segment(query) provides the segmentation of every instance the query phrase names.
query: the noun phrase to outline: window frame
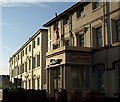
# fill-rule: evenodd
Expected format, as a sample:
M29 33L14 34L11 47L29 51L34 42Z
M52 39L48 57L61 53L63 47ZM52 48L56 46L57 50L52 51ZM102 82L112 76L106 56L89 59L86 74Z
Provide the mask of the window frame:
M116 37L117 39L116 38L117 42L120 42L120 20L120 19L118 19L115 21L116 25ZM116 23L118 23L119 21L119 24Z
M77 9L76 16L78 18L85 16L84 15L84 7L80 8L78 11Z
M38 36L37 41L37 45L40 45L40 38Z
M63 23L64 25L69 24L70 20L69 21L69 16L67 16L63 19Z
M99 27L98 27L94 30L96 30L96 43L97 47L102 47L103 43L103 41L102 36L103 38L102 33L102 26L101 26ZM99 32L99 30L100 30L100 31Z
M95 10L102 6L102 4L99 0L99 2L93 2L92 5L92 10Z
M97 88L100 92L104 92L105 90L105 81L104 83L105 79L105 65L104 64L100 64L95 67L96 71L97 81ZM102 71L102 75L100 75L99 76L99 72L101 74L100 71ZM101 83L101 85L98 84Z
M79 37L79 46L81 47L85 47L85 34L80 34Z
M54 43L53 46L53 50L54 50L60 47L60 44L58 43Z
M71 73L72 85L73 88L78 89L76 88L85 89L90 88L90 66L88 65L72 65L71 69Z

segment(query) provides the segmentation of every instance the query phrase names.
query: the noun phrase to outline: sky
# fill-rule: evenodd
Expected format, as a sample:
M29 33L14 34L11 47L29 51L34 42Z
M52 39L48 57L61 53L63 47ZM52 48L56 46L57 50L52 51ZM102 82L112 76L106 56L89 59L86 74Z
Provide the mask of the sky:
M64 0L64 2L59 2L59 0L55 0L49 1L51 0L45 0L45 2L41 2L40 0L34 0L34 2L31 0L27 1L29 0L20 1L22 0L6 0L2 1L0 0L0 75L5 75L9 74L9 58L21 47L38 29L43 28L45 27L41 26L46 23L48 21L55 17L55 13L59 14L61 13L68 8L72 6L75 2ZM79 0L75 0L77 1Z

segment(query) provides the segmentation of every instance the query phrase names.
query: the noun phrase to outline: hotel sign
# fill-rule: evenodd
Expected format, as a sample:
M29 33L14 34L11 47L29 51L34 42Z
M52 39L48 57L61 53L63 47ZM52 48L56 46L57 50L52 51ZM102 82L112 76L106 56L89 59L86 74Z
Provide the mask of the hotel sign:
M91 63L92 59L90 55L82 55L75 54L71 55L67 55L67 62L74 63Z

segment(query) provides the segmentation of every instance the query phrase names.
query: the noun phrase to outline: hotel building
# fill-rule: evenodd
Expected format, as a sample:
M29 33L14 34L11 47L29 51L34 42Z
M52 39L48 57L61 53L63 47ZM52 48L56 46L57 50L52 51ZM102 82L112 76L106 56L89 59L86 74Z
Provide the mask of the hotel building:
M10 81L14 82L12 83L17 83L16 80L16 78L18 82L18 80L22 80L20 82L21 86L18 86L27 89L45 89L46 83L46 77L45 64L46 66L45 58L46 52L48 48L47 45L48 38L47 40L47 33L48 35L47 29L39 29L22 47L11 57L9 61L10 67Z
M62 89L66 89L67 91L72 90L86 90L90 89L95 90L99 92L108 96L113 96L117 95L120 91L120 2L78 2L60 14L43 25L44 27L48 27L48 51L46 54L46 75L47 91L48 95L53 96L54 96L55 91L57 91L62 88Z

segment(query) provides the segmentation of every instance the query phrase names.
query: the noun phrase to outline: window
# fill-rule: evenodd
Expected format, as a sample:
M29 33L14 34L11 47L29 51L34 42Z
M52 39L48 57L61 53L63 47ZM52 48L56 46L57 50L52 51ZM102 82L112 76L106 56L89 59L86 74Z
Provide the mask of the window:
M19 53L18 55L18 61L19 59Z
M90 75L89 66L77 65L72 65L71 67L71 71L72 85L73 88L89 88L90 86Z
M32 83L32 89L35 89L35 78L33 78Z
M39 89L40 83L40 79L38 77L37 79L37 89Z
M27 62L25 62L25 72L27 72Z
M23 51L23 57L24 55L24 49Z
M19 75L20 74L19 70L20 70L18 65L17 70L17 74Z
M29 51L31 51L31 45L29 45Z
M59 44L53 44L53 50L59 48Z
M82 8L78 10L77 13L77 18L84 16L84 8Z
M31 70L31 59L29 59L29 70Z
M33 48L35 48L35 39L33 42Z
M120 93L120 62L116 64L116 67L117 71L116 69L117 74L116 72L117 77L118 89Z
M96 44L97 42L97 47L102 47L102 27L98 27L97 29L96 27L96 42L97 40Z
M40 39L39 41L40 38L38 36L37 41L37 45L41 44L40 43Z
M119 19L117 20L116 21L116 30L117 38L117 42L120 42L120 19Z
M36 62L35 59L37 57L33 57L33 64L32 62L33 66L32 64L33 68L34 69L36 65L35 62Z
M37 55L37 67L41 66L40 65L40 55L41 54Z
M25 50L25 54L27 54L27 47Z
M25 89L27 89L27 79L25 82Z
M54 23L53 26L53 28L54 32L56 30L58 25L56 24L58 23Z
M61 76L60 69L61 68L56 68L53 73L54 81L54 88L55 90L59 90L60 88L61 77L59 76Z
M24 64L22 64L21 67L21 73L25 72L24 71Z
M66 46L69 46L69 40L66 40L65 43Z
M104 91L104 66L102 65L100 65L96 67L97 73L97 86L99 91Z
M84 47L84 34L80 35L80 46L83 47Z
M64 25L69 23L69 17L65 17L67 18L63 18L65 19L63 21Z
M31 87L31 80L28 80L29 90Z
M93 10L101 6L103 4L100 2L93 2L92 4L92 8Z

